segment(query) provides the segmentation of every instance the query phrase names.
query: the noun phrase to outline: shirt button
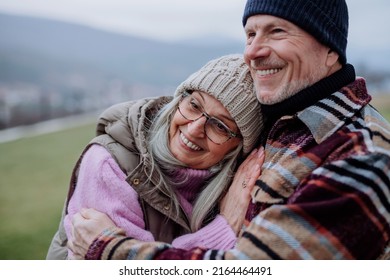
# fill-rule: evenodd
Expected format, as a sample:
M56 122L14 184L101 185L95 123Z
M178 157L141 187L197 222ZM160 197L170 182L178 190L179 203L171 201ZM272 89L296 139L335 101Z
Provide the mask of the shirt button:
M140 184L140 180L137 178L135 179L133 179L133 184L134 186L138 186Z
M169 206L168 204L164 206L164 210L168 211L170 208L170 204Z

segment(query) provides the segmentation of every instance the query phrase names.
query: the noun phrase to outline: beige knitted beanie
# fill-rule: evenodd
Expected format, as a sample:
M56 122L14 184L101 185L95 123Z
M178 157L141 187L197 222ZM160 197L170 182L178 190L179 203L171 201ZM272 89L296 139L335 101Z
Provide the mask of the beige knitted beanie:
M263 128L263 119L260 109L260 105L256 97L251 76L248 68L243 59L242 55L235 54L221 57L209 62L199 70L188 77L176 90L175 96L179 96L186 91L191 91L195 90L205 92L213 96L223 104L235 121L243 138L243 150L244 154L248 154L254 147Z

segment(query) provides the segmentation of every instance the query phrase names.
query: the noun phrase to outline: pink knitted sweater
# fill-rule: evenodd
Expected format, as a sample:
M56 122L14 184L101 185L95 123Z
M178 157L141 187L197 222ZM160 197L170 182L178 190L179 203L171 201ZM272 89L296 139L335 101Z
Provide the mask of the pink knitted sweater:
M64 220L64 224L67 235L71 237L70 225L72 216L82 208L92 208L105 213L110 217L117 226L125 230L128 236L144 241L154 241L152 234L146 230L142 210L138 201L138 196L135 190L125 181L126 176L106 149L98 145L93 145L85 154L81 162L77 185L68 207L68 214ZM194 247L203 247L215 249L231 249L235 244L236 240L236 236L227 222L220 214L213 221L203 228L196 232L178 237L172 243L173 247L186 249ZM189 217L192 211L192 203L200 188L203 182L208 175L208 171L184 169L178 172L184 172L191 176L191 183L177 188L179 200L183 209Z

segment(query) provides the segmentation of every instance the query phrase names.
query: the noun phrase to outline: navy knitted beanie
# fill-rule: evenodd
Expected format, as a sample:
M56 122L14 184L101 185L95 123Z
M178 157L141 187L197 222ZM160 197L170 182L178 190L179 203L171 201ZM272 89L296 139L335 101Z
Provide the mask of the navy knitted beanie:
M245 26L248 18L253 15L262 14L271 15L282 18L293 23L303 29L317 39L321 43L329 47L340 55L339 59L342 64L346 64L346 51L348 31L348 9L345 0L247 0L246 6L244 11L243 20L243 25Z

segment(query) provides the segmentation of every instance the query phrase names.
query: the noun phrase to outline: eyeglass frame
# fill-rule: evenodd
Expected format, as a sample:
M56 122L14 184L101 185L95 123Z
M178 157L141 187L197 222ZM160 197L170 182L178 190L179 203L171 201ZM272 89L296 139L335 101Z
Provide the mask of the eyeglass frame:
M180 109L180 105L183 100L187 97L192 96L192 92L186 91L185 91L182 95L177 107L178 110L182 117L188 120L193 122L198 120L203 117L207 118L206 119L206 122L204 124L204 132L208 139L214 143L214 144L221 145L229 141L230 139L235 138L242 138L242 136L238 133L234 132L222 121L217 118L211 116L207 113L204 110L200 103L200 107L201 106L203 110L198 110L201 114L198 118L194 119L190 119L183 114ZM212 140L208 135L206 131L206 126L208 122L211 119L216 120L224 126L229 134L227 135L228 137L224 142L220 143L218 143Z

